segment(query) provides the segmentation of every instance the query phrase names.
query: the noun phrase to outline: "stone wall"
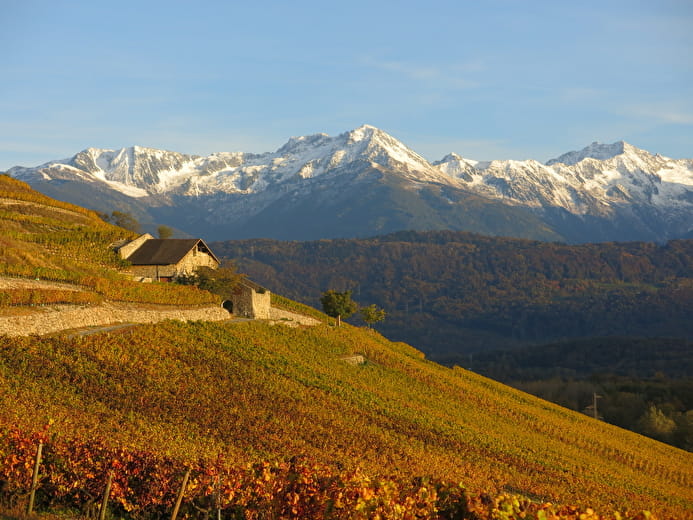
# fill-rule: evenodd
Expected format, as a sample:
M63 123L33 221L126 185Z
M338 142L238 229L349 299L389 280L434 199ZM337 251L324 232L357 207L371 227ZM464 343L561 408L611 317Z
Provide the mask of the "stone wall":
M65 330L108 325L120 323L154 323L170 319L185 321L193 321L197 320L212 321L228 320L230 316L228 312L219 306L194 308L170 308L166 306L157 306L139 307L132 304L111 303L95 306L50 306L22 316L10 316L0 317L0 334L5 334L11 336L22 336L34 334L46 334Z
M219 266L218 262L209 254L198 250L197 245L191 250L185 256L176 266L177 274L193 274L198 267L207 267L215 269Z
M118 252L121 258L126 259L146 241L154 238L151 234L145 233L128 243L118 249Z
M266 291L263 293L259 293L253 290L252 295L254 314L254 319L270 319L271 300L271 296L270 291Z
M43 307L14 308L13 312L26 312L26 314L0 316L0 335L19 336L35 334L39 335L74 329L105 326L123 323L153 323L169 319L185 321L221 321L233 318L226 309L220 306L211 306L191 308L184 308L161 305L140 305L132 303L108 302L100 305L51 305ZM246 301L248 305L255 305L257 315L256 319L263 319L291 326L314 326L322 323L315 318L272 307L270 291L258 292L251 287L245 284ZM81 290L80 287L69 284L32 279L0 277L0 289L44 289ZM242 316L236 309L233 315Z

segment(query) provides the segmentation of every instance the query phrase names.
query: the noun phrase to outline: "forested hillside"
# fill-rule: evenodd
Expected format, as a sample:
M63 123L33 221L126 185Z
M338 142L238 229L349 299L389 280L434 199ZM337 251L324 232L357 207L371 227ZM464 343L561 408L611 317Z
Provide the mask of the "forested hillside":
M459 232L404 232L366 240L325 240L310 242L282 242L266 240L229 241L213 244L219 254L236 260L241 270L290 297L318 306L320 293L328 289L352 290L354 298L362 304L374 303L386 310L389 316L379 329L394 339L406 341L425 351L432 359L467 365L469 353L572 338L619 335L626 336L693 338L693 240L679 240L660 245L652 243L609 243L574 246L525 240L495 238Z

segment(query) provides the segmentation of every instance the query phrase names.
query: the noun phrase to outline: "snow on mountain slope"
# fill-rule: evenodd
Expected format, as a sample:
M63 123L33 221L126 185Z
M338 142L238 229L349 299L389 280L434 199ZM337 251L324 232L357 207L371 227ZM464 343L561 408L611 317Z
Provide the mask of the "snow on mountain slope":
M591 158L599 160L606 160L621 154L627 153L632 150L638 150L622 140L617 142L610 144L603 144L598 142L594 142L590 145L579 151L572 151L564 154L554 159L547 161L547 165L551 165L557 163L562 163L568 165L574 165L586 158Z
M622 141L611 144L593 143L582 150L569 152L544 164L534 160L518 161L510 160L479 162L452 153L433 164L384 131L368 124L334 137L322 133L292 138L277 151L260 154L222 152L203 157L136 146L117 150L86 149L68 160L53 161L35 168L14 167L7 173L28 182L74 182L85 183L145 201L155 197L159 204L172 205L188 199L200 200L199 209L219 220L242 219L250 213L263 211L289 194L297 200L311 196L311 190L319 188L322 201L338 197L338 185L373 182L377 176L397 176L399 185L415 193L427 186L447 186L475 194L507 205L525 207L543 218L563 212L578 218L632 219L651 236L659 236L661 226L671 226L673 230L663 230L660 236L678 236L693 231L693 159L676 160L647 152Z
M219 153L204 157L194 156L136 146L117 150L105 150L90 148L79 153L69 160L55 161L33 168L14 167L8 172L13 176L27 180L40 177L44 180L63 179L70 175L89 181L102 181L112 188L132 197L160 194L173 194L195 196L219 192L232 193L258 193L282 183L295 182L325 175L356 162L366 162L377 167L394 170L413 181L450 183L450 178L430 165L424 158L381 130L367 124L354 130L335 137L321 134L292 138L276 152L257 155L241 153Z
M574 214L595 214L602 215L610 213L615 205L632 204L646 204L662 209L669 208L684 209L691 212L691 226L693 226L693 160L675 160L658 155L653 155L622 141L608 145L593 143L584 149L567 153L544 164L533 160L523 161L493 161L486 163L477 163L452 154L437 164L438 168L462 180L467 188L492 197L504 199L532 207L561 207Z

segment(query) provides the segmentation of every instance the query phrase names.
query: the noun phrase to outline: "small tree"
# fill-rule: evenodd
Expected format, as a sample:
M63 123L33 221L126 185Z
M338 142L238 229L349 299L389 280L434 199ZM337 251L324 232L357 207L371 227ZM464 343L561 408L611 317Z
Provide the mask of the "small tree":
M332 290L328 290L322 294L320 301L323 307L324 312L329 316L336 318L337 322L337 326L340 326L342 318L347 318L354 314L358 309L358 304L351 299L351 291L339 292Z
M641 433L650 437L666 442L668 442L676 427L675 421L669 417L661 410L652 404L649 408L638 421L638 428Z
M194 285L202 289L218 295L225 300L231 299L235 288L245 277L245 275L238 273L235 264L230 261L226 261L223 265L216 269L208 267L198 267L193 275L187 276L183 275L176 278L176 282L185 285Z
M374 303L366 307L362 307L360 310L361 316L364 322L371 328L373 324L384 320L386 316L386 312L382 308L378 308Z
M161 225L157 227L157 231L159 239L167 239L172 237L174 233L174 230L170 227L165 225Z
M140 231L140 223L131 213L118 211L113 211L110 216L109 221L117 226L127 229L134 232L139 233Z

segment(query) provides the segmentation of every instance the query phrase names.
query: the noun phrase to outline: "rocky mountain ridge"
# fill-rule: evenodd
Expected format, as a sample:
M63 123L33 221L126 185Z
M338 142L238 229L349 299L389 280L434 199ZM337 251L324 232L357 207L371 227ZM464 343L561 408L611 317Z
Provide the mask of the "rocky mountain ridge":
M544 164L534 160L499 160L480 162L453 153L433 163L382 130L366 125L334 137L323 134L293 137L275 152L261 154L222 152L203 157L134 146L118 150L86 149L69 159L50 162L34 168L14 167L7 172L47 194L107 212L110 206L131 211L147 222L165 223L193 234L207 228L217 239L259 236L292 239L364 236L404 229L454 229L523 237L574 241L627 240L637 239L656 240L690 236L693 231L693 159L677 160L649 153L622 141L608 145L594 143L579 151L569 152ZM503 223L510 220L523 223L521 230ZM366 215L357 223L352 207ZM339 220L339 215L350 215L353 225ZM280 229L282 223L290 223L295 232ZM316 228L315 219L322 220L326 225ZM270 222L281 223L275 230Z

